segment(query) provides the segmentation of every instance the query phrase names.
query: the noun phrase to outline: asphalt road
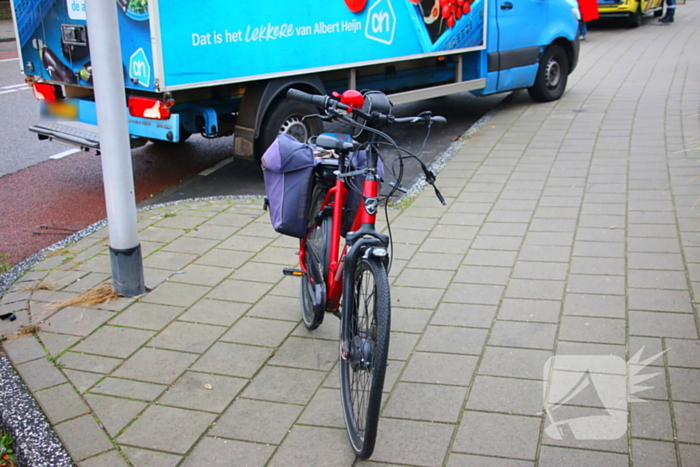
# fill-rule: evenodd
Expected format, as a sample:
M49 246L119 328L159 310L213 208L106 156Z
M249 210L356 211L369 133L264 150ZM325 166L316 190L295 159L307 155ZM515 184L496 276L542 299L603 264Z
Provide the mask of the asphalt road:
M39 107L31 92L24 82L24 76L20 71L20 66L17 58L15 42L0 42L0 126L3 130L0 140L0 176L15 172L47 160L49 156L62 151L67 148L51 147L38 141L35 135L29 133L26 129L39 119Z

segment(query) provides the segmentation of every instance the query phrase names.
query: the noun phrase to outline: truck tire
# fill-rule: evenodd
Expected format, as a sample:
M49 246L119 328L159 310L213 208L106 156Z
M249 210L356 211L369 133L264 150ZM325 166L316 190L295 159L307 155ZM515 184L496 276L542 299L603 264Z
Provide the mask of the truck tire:
M552 43L545 51L541 58L534 85L527 90L532 99L538 102L549 102L559 99L563 94L565 90L569 71L569 63L567 55L561 46Z
M319 113L318 109L312 105L291 100L285 99L275 104L269 109L264 121L259 138L256 143L256 160L259 161L265 151L274 141L278 134L284 133L293 136L298 140L305 143L311 136L320 134L323 130L323 124L321 120L317 118L302 120L304 116Z

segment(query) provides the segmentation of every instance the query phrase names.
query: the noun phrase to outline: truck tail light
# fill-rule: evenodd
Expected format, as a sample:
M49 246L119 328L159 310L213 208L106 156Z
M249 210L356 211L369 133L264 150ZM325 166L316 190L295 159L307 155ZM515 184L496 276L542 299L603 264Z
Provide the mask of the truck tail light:
M150 119L165 120L170 118L170 108L174 102L170 101L165 101L158 99L132 96L128 98L128 108L131 116Z
M55 101L61 97L60 89L58 86L46 83L34 83L32 87L34 95L37 100L41 100L51 102Z

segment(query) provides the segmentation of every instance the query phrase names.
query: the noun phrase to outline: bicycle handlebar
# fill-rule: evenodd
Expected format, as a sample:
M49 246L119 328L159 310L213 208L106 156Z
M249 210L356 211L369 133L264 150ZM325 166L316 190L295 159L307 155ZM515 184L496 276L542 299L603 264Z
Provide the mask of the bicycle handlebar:
M374 116L379 116L388 123L396 123L400 124L407 123L420 123L430 125L434 124L441 125L446 123L446 119L441 116L433 116L430 111L423 112L417 116L409 117L394 117L393 115L373 110L371 115L361 110L343 103L338 100L338 99L323 95L314 95L290 87L287 93L287 98L311 104L326 112L333 109L340 109L361 117L366 120L372 120ZM416 157L416 159L420 164L425 176L426 182L432 185L440 202L444 205L447 204L435 184L435 175L421 160ZM331 119L334 117L339 117L337 113L330 115Z
M329 100L329 97L324 95L315 95L311 94L292 88L290 88L287 93L287 98L311 104L325 110L327 108L327 104Z
M297 89L290 88L287 93L287 98L311 104L325 111L335 108L350 112L367 120L371 119L371 116L360 109L346 105L339 101L328 96L322 95L313 95ZM380 113L387 117L389 122L401 124L408 123L412 123L444 125L446 121L445 117L431 115L430 112L424 112L417 116L407 117L395 117L390 114ZM372 111L376 114L381 112L376 111Z

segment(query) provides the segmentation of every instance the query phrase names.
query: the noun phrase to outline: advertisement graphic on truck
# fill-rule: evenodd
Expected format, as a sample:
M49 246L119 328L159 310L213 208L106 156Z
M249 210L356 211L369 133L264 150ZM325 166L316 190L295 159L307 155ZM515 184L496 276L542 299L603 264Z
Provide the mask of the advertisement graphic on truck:
M323 8L304 9L292 2L275 2L275 6L256 8L244 15L219 16L219 2L211 1L201 5L187 17L187 24L181 24L183 15L174 9L164 9L159 11L166 87L255 76L278 76L305 70L314 71L343 67L354 64L366 64L427 54L481 47L484 45L483 0L462 1L462 7L443 21L439 2L399 0L373 0L358 12L352 12L342 1L326 2ZM236 61L245 62L246 66L232 68L230 63L220 57L232 55L227 49L235 52ZM206 69L194 69L187 64L196 61L209 64Z

